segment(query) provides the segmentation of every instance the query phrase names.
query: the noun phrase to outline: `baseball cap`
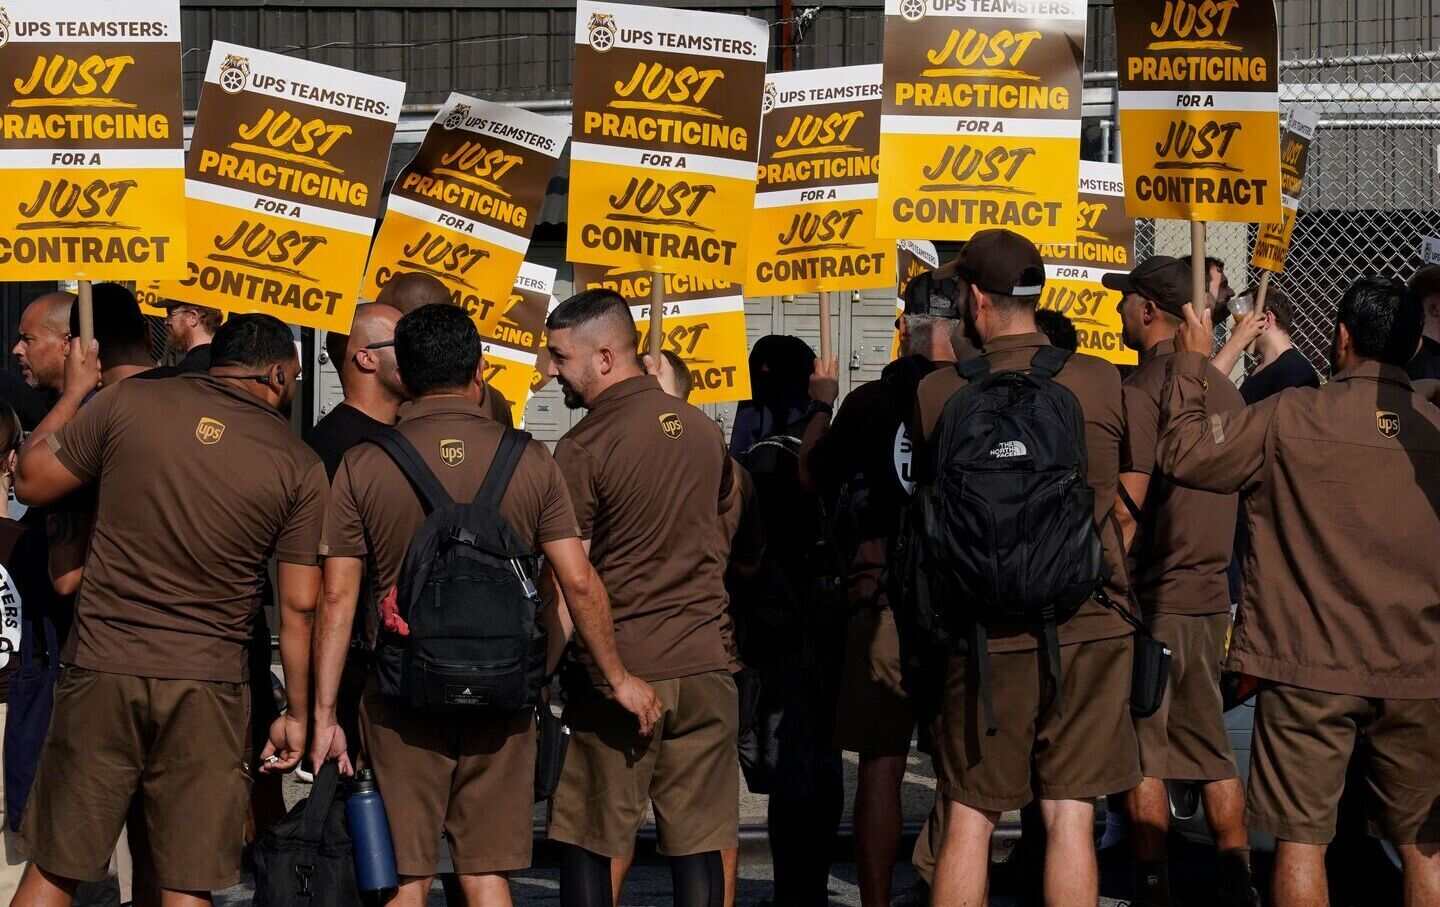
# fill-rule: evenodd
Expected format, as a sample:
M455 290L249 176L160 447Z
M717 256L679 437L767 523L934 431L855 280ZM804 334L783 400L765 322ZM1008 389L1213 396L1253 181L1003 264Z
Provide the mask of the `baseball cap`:
M960 317L957 302L964 295L959 283L954 277L936 277L933 269L916 274L905 286L903 296L905 315L926 315L941 318L956 319Z
M1408 283L1408 288L1422 300L1432 294L1440 293L1440 265L1428 265L1417 270Z
M1106 288L1125 293L1136 293L1151 301L1160 309L1178 318L1184 318L1183 306L1191 301L1192 292L1190 263L1184 259L1162 255L1156 255L1145 259L1130 272L1106 274L1102 279L1102 283Z
M1044 263L1036 246L1029 240L1017 233L1003 229L987 229L974 234L961 251L956 271L986 292L1019 297L1039 296L1043 290L1045 279Z

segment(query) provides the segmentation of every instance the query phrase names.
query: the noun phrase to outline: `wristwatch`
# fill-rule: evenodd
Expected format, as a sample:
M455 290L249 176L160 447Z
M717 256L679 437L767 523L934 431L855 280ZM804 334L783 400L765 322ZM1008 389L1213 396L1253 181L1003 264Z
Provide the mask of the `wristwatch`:
M833 415L834 409L833 404L828 403L818 400L812 399L804 412L807 420L818 414L823 414L828 417Z

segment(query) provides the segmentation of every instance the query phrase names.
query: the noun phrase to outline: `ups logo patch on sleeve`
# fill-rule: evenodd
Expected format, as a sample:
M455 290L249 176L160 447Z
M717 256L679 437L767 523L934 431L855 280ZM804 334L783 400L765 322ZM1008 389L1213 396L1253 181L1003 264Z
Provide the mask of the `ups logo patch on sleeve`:
M220 441L225 431L225 424L216 419L209 417L201 417L195 428L195 438L204 445L212 445Z
M659 416L659 420L662 431L666 437L672 440L677 440L683 435L684 427L683 423L679 416L675 413L666 413Z
M442 461L449 467L457 467L463 463L465 458L465 444L463 439L441 439L439 446L439 453Z

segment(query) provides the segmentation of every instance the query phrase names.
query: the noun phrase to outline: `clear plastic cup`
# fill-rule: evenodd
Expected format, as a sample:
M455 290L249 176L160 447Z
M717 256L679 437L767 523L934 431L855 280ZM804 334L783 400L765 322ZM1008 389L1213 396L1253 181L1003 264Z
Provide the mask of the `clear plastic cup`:
M1249 294L1233 296L1227 303L1227 307L1231 314L1238 320L1250 314L1254 309L1254 302L1252 298Z

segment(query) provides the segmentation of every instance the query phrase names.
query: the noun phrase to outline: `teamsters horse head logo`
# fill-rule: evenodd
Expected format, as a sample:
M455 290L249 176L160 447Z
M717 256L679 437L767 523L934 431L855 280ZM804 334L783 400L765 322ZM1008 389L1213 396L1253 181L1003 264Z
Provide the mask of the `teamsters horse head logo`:
M11 22L7 11L4 7L0 7L0 47L4 47L9 41L11 34Z
M613 14L594 12L588 24L588 32L589 44L595 51L603 53L613 48L617 35Z
M469 104L457 104L446 117L442 124L445 129L450 130L456 129L463 124L470 114L471 108Z
M775 84L771 80L765 83L762 99L762 114L767 114L774 109L778 101L778 90Z
M220 87L229 94L237 94L243 90L250 74L250 67L248 58L237 55L229 54L221 64L218 75Z

